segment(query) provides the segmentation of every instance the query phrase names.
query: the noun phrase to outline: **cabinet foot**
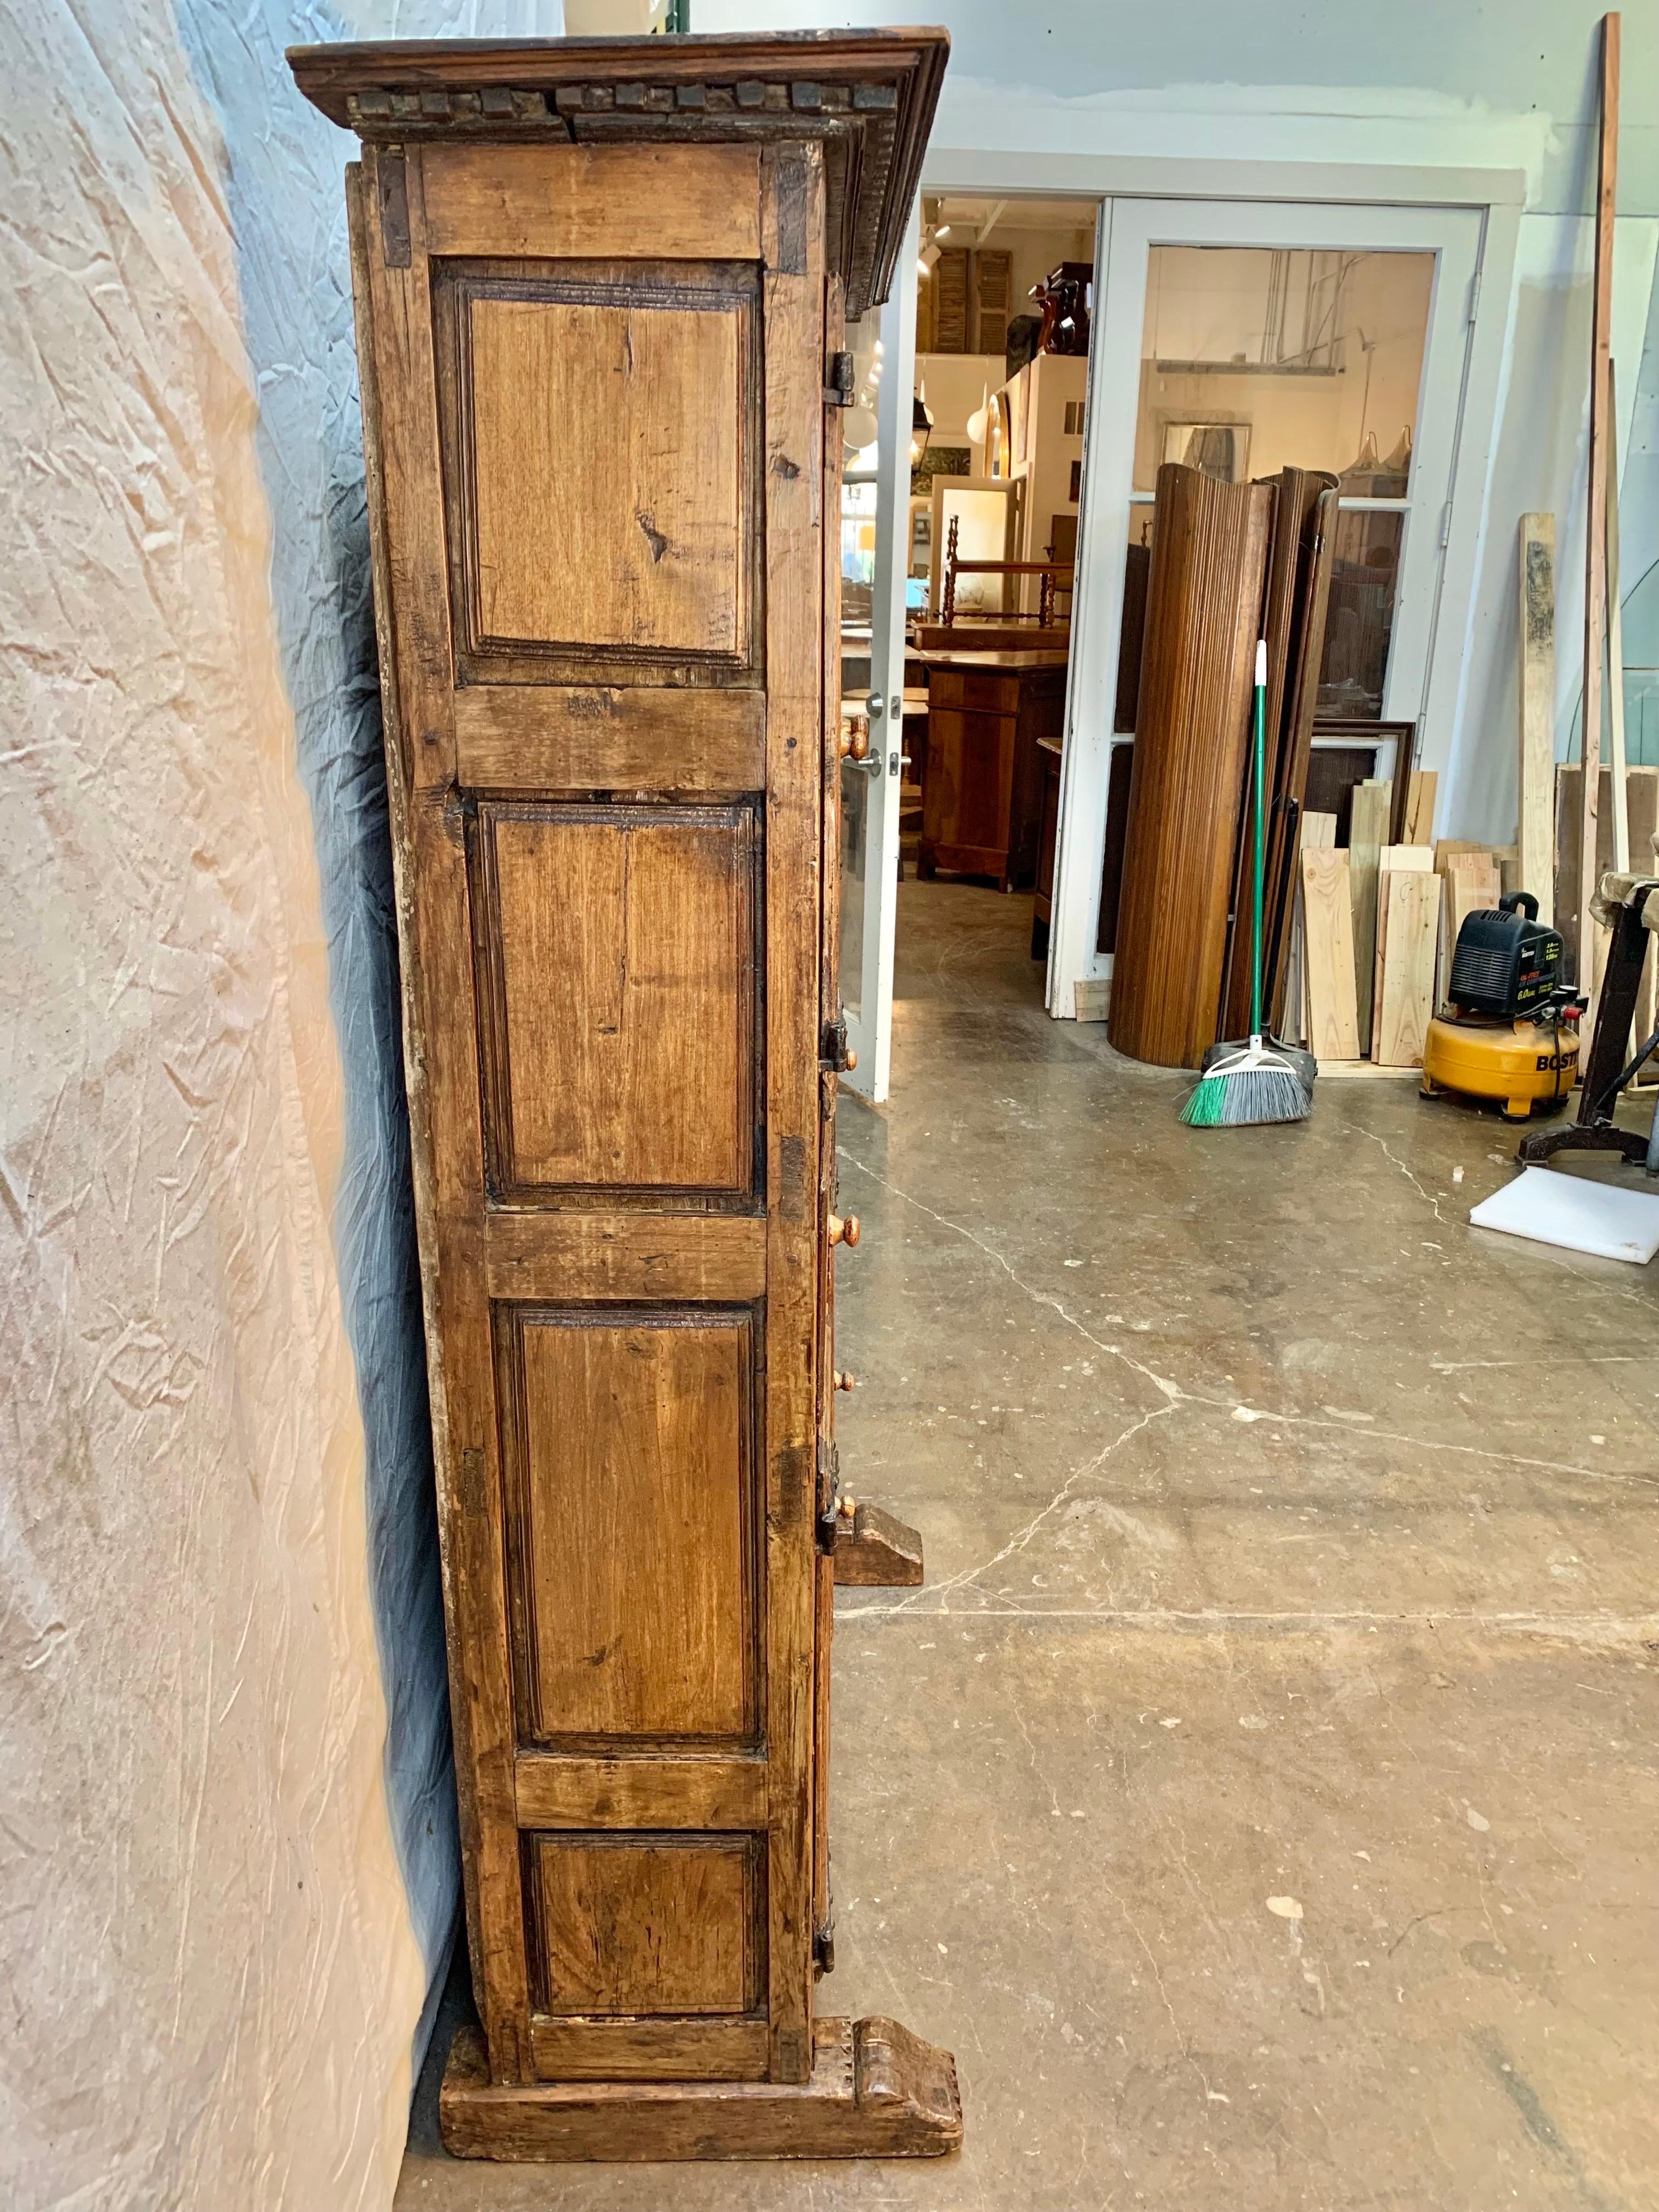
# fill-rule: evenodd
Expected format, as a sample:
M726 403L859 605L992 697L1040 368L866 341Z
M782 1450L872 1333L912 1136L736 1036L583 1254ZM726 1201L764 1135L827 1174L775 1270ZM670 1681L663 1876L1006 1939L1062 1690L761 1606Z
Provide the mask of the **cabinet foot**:
M843 1516L836 1526L834 1582L838 1585L868 1587L919 1587L924 1583L923 1544L919 1532L880 1507L860 1502L851 1517Z
M959 2148L963 2130L954 2058L891 2020L875 2016L859 2021L822 2019L814 2023L814 2067L805 2083L624 2081L492 2086L481 2035L475 2027L462 2027L452 2045L441 2095L441 2131L452 2155L511 2160L660 2160L769 2158L878 2158L939 2155Z

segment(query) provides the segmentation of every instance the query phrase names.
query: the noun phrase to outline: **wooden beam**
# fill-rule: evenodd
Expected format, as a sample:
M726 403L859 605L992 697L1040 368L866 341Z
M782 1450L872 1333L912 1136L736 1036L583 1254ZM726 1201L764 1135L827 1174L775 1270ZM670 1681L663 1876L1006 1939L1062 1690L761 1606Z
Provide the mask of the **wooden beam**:
M1554 580L1555 518L1553 514L1529 513L1521 519L1519 577L1521 657L1520 683L1519 842L1522 884L1539 901L1539 920L1549 924L1554 917L1553 838L1555 686Z
M1617 164L1620 17L1612 11L1601 21L1599 157L1596 195L1589 410L1589 453L1584 637L1580 900L1578 988L1589 990L1595 979L1588 950L1595 944L1590 903L1600 884L1596 865L1597 815L1607 614L1607 442L1613 230Z
M1374 995L1374 969L1378 916L1378 872L1381 848L1387 842L1392 804L1392 785L1389 781L1367 780L1355 787L1352 799L1350 832L1350 880L1353 916L1352 930L1360 1050L1363 1055L1370 1051Z
M1628 813L1620 574L1619 472L1615 366L1610 356L1607 367L1607 467L1606 493L1606 560L1609 763L1612 773L1614 868L1622 872L1631 866L1630 822Z

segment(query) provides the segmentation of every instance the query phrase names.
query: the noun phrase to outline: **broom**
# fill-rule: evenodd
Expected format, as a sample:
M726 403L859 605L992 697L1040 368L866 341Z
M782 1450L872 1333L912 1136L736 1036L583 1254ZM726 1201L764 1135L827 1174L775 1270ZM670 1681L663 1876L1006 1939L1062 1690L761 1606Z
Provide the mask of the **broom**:
M1180 1119L1189 1127L1243 1126L1297 1121L1310 1114L1316 1064L1313 1054L1279 1045L1264 1034L1262 953L1266 817L1265 702L1267 681L1266 642L1258 639L1255 659L1253 723L1253 902L1251 1034L1248 1041L1218 1042L1204 1054L1200 1080L1183 1106Z

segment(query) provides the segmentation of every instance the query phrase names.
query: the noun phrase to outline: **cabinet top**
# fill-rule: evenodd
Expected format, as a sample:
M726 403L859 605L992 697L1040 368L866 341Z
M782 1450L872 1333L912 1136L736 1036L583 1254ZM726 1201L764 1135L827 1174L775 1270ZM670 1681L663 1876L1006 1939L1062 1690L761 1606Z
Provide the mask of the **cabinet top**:
M817 139L824 149L830 258L843 279L849 318L887 297L950 51L944 28L921 27L741 35L658 35L629 38L339 43L289 48L287 57L301 92L332 120L369 141L576 143Z

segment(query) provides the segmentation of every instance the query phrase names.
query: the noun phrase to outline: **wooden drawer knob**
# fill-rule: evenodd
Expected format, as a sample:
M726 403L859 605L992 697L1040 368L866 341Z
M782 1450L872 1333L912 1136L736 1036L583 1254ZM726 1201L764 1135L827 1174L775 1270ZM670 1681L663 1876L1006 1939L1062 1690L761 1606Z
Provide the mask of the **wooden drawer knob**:
M843 728L839 738L839 757L861 762L869 757L870 744L867 725L861 721L854 725L850 731Z
M858 1062L858 1055L855 1048L848 1047L842 1061L843 1069L849 1072L856 1068Z
M850 1392L854 1389L856 1378L850 1371L836 1370L833 1385L837 1391Z
M829 1241L831 1245L845 1243L849 1249L857 1247L860 1240L860 1226L858 1217L852 1215L842 1218L831 1213L829 1218Z

